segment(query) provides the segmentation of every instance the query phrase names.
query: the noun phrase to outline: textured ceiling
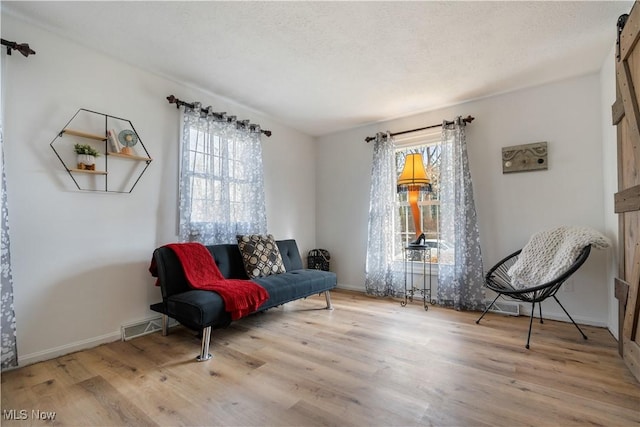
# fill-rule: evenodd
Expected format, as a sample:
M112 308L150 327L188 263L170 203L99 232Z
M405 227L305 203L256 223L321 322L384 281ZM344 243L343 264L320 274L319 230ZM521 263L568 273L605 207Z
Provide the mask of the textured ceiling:
M569 77L598 71L615 40L617 18L622 13L629 13L631 1L581 2L147 2L2 2L2 14L8 13L146 70L230 99L264 113L282 123L315 136Z

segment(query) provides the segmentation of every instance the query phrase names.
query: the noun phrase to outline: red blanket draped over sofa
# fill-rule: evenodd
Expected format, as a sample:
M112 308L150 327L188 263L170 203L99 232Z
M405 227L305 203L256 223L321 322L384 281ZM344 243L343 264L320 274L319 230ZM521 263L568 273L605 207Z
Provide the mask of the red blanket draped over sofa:
M192 288L196 289L213 291L219 294L225 303L225 310L231 314L232 320L236 320L257 310L269 297L268 292L261 286L249 280L233 279L226 279L220 272L209 250L203 245L199 243L176 243L164 245L175 252L182 265L187 281ZM149 270L153 276L157 277L155 273L155 263L153 259Z

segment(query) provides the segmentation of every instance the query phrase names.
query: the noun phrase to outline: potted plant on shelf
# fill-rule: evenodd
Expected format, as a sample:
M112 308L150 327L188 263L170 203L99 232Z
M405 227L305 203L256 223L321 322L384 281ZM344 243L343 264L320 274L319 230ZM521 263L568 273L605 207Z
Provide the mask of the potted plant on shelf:
M99 157L100 153L88 144L74 144L74 150L77 155L77 168L80 170L95 170L95 157Z

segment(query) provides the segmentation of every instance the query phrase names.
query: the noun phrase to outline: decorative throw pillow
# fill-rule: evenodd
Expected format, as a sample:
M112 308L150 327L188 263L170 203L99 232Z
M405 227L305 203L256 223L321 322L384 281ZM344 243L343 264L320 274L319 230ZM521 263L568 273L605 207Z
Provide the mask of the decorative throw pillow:
M286 272L284 265L279 249L272 235L237 235L239 251L241 252L245 270L249 278L256 278Z

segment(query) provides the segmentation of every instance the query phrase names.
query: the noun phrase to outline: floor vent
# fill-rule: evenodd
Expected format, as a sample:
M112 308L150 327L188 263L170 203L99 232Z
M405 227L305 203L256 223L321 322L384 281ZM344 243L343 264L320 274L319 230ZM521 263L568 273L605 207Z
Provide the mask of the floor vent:
M122 341L126 341L138 337L162 330L162 317L157 317L136 322L121 326ZM175 320L170 318L168 327L170 328L179 324Z
M515 302L505 301L496 301L493 305L489 311L490 312L509 315L514 316L520 316L520 307L519 303ZM485 302L487 305L491 303L490 301Z

